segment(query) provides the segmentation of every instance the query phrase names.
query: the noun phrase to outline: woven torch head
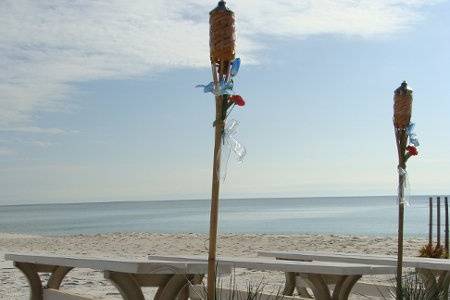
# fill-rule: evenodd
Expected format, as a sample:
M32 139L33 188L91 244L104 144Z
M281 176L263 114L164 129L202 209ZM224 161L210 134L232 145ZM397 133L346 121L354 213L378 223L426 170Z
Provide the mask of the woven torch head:
M224 62L229 62L233 60L235 56L235 22L234 13L226 7L224 1L220 1L217 7L210 12L210 52L211 62L217 63Z
M412 99L413 101L412 92L413 92L408 86L406 81L403 81L400 87L395 90L394 97L394 115L393 120L395 128L404 129L409 125L411 117L412 107Z

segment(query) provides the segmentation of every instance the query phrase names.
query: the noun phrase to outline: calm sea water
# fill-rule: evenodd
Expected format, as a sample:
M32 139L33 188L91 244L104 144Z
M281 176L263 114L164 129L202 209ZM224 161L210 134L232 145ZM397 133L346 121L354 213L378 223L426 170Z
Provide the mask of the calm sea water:
M46 235L79 234L89 234L115 232L137 232L179 233L184 232L207 233L209 218L209 200L184 200L180 201L116 202L72 204L52 204L0 206L0 232L41 234ZM220 210L220 233L258 233L281 234L323 233L332 234L373 235L395 235L397 224L397 208L394 196L388 197L356 197L300 198L244 199L222 200ZM426 236L428 226L428 201L426 197L415 196L410 199L411 205L406 208L405 235L412 236Z

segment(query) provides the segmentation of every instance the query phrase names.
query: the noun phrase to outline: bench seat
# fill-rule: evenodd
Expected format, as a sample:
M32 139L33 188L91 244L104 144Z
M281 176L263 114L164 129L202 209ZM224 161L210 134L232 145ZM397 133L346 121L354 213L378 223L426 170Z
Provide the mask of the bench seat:
M142 287L158 287L154 300L173 300L178 297L186 299L189 294L189 285L200 283L207 272L208 266L206 262L192 261L181 261L159 260L154 261L144 260L113 259L82 257L74 257L11 253L5 255L5 259L14 262L14 266L21 270L29 282L31 290L30 300L77 300L90 299L79 296L69 294L59 291L63 278L74 268L86 268L103 272L105 278L109 279L118 289L123 298L127 300L145 300ZM218 269L218 274L229 274L232 266L223 264ZM51 273L46 285L43 285L39 273Z
M257 256L266 257L270 257L284 261L305 261L312 262L316 261L337 262L355 263L364 264L397 266L397 257L388 255L359 254L353 253L338 253L307 251L260 251ZM438 290L443 291L442 299L447 299L447 294L450 284L450 260L446 259L440 259L417 257L403 257L403 267L415 268L417 272L422 278L428 290ZM290 280L292 285L293 278L286 280Z
M347 300L351 290L356 282L360 279L362 275L387 274L394 274L396 270L394 266L359 264L319 261L291 261L255 258L219 257L217 260L219 266L222 264L230 264L235 267L264 271L277 271L300 276L308 285L311 289L316 299L323 300ZM207 261L207 257L197 256L152 256L148 259L153 260L193 261L203 262ZM332 292L325 279L329 280L332 277L334 288Z

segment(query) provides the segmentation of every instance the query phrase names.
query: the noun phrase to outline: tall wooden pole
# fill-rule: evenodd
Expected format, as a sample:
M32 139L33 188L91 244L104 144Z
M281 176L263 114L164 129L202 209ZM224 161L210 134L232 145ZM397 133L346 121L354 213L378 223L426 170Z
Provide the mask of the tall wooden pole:
M398 238L397 261L397 274L396 278L397 284L397 289L396 294L398 300L402 299L403 290L402 290L403 256L403 247L404 225L404 185L406 178L406 165L404 157L404 150L400 149L406 149L407 135L405 130L397 130L396 132L398 144L399 154L399 160L398 191Z
M445 235L445 253L446 257L448 255L449 247L449 223L448 206L448 199L449 198L445 197L445 231L444 229Z
M433 198L431 197L429 197L429 245L432 245L433 241L433 229L432 231L433 225Z
M441 244L441 208L440 197L437 197L437 246L440 246Z
M211 206L210 215L209 242L208 267L207 287L208 291L208 300L216 300L216 260L217 244L218 222L220 179L220 172L221 150L225 119L228 106L227 105L228 98L221 93L221 83L227 82L230 65L235 56L235 40L234 13L226 7L225 1L221 0L218 4L216 8L211 11L209 20L210 26L210 55L213 80L215 88L216 115L214 124L215 128L215 134L214 155L212 181Z
M399 163L398 166L398 238L397 261L397 269L396 284L397 282L396 296L397 300L402 299L403 290L402 285L403 257L404 216L404 211L405 201L404 192L406 177L406 162L409 157L406 153L406 148L408 140L407 128L410 124L411 113L412 109L412 91L404 80L399 88L396 89L394 95L394 115L393 119L395 131L396 143L398 154Z
M208 272L208 300L215 300L216 288L216 251L217 247L218 215L219 201L220 179L220 169L221 153L222 135L224 127L223 115L222 114L223 101L222 96L216 96L216 109L215 132L214 160L213 163L212 186L211 203L210 218L209 241Z

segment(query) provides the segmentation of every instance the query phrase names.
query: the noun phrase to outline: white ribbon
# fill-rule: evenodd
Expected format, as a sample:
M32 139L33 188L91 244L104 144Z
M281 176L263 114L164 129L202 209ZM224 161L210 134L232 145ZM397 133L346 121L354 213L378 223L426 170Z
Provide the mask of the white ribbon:
M403 177L402 183L403 184L398 186L398 191L397 204L403 203L407 206L411 206L408 200L409 196L409 184L408 180L407 171L399 166L398 170L399 176Z
M233 119L226 123L222 137L223 144L222 147L222 152L221 156L223 161L220 168L222 181L225 181L227 174L228 162L232 151L235 155L238 163L242 163L247 152L245 147L238 141L237 136L237 130L239 123L237 120Z

